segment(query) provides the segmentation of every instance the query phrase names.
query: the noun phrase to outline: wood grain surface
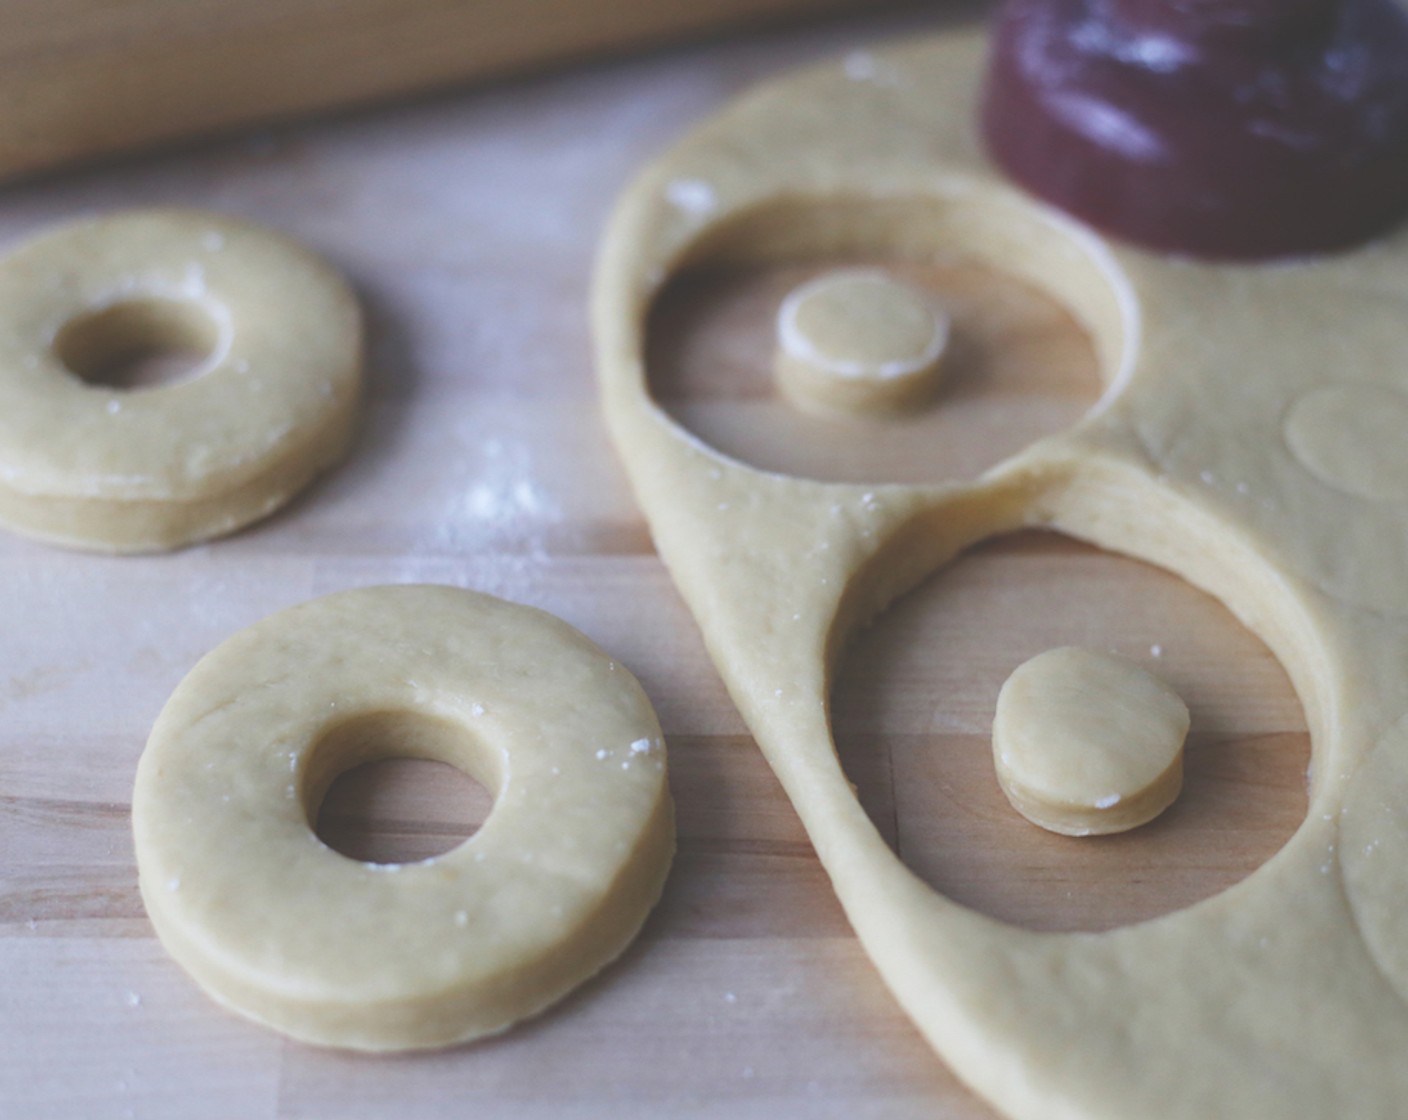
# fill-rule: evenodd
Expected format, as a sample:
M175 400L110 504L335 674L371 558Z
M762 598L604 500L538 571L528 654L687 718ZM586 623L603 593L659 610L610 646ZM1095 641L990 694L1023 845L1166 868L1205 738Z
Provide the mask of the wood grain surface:
M0 1117L45 1120L135 1117L249 1120L398 1117L990 1118L903 1018L855 942L798 823L723 690L651 544L598 420L584 311L594 244L616 191L651 152L755 79L887 34L940 28L939 19L893 15L697 48L305 128L260 133L174 155L0 191L0 239L6 246L50 222L102 208L172 203L207 207L263 221L314 245L353 278L372 322L369 409L353 458L283 513L235 538L168 556L109 560L0 537ZM147 923L136 887L128 814L134 768L155 713L196 658L237 629L279 608L339 588L412 579L464 585L549 609L581 628L641 677L667 732L680 850L664 899L639 940L615 966L545 1015L498 1039L441 1053L377 1060L296 1045L215 1007L164 954ZM1056 537L1028 534L987 542L887 611L846 656L834 698L840 751L865 807L904 860L938 889L991 915L1038 929L1099 929L1180 908L1247 875L1289 836L1305 811L1306 738L1302 711L1277 662L1221 606L1166 573ZM832 477L890 479L964 475L1079 414L1095 392L1088 345L1062 309L1004 278L951 261L905 266L955 308L959 335L950 381L932 413L901 427L803 423L774 399L768 373L775 300L805 273L795 268L683 277L652 321L653 378L664 405L714 443L770 466ZM1040 833L1005 805L992 772L988 734L997 688L1022 659L1065 642L1121 650L1170 681L1194 712L1186 794L1162 820L1127 836L1080 841ZM357 856L412 859L462 839L488 807L472 785L408 764L348 776L324 807L322 831Z

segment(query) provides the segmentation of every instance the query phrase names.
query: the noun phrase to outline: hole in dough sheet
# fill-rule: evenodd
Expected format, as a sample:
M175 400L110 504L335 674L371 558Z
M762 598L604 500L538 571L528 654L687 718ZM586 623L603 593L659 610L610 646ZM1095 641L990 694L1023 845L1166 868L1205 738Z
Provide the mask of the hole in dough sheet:
M677 422L723 454L763 469L830 482L923 482L973 478L1042 437L1069 427L1084 415L1101 393L1098 364L1088 336L1061 305L1026 283L972 262L927 263L848 258L766 267L716 265L681 271L655 301L648 326L647 359L653 397ZM926 292L953 316L952 334L936 394L926 406L902 415L825 417L801 411L778 393L773 367L778 307L797 286L839 267L880 268Z
M1167 572L1051 534L1030 532L994 539L967 554L897 602L855 638L838 663L831 704L838 748L847 771L868 772L888 766L889 786L867 785L866 810L909 868L953 901L1034 931L1103 930L1159 916L1218 893L1252 873L1287 842L1306 815L1309 741L1304 712L1281 665L1220 603ZM1170 684L1192 710L1182 794L1164 814L1139 829L1111 836L1072 838L1048 833L1024 820L1000 793L992 762L991 727L998 691L1009 674L1027 658L1060 645L1078 645L1127 657Z
M316 833L326 844L346 857L370 863L410 863L445 854L469 839L485 821L493 804L492 792L479 782L451 764L423 759L393 758L359 765L339 775L330 786L318 813Z
M92 386L128 391L150 389L191 380L206 371L220 342L220 330L212 315L193 300L146 298L122 301L71 319L58 333L54 342L54 354L71 373Z

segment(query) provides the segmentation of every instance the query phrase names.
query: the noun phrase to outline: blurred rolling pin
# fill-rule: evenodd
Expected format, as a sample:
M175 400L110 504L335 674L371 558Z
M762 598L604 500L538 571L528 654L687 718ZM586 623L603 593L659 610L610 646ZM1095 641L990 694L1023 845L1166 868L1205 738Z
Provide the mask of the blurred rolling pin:
M0 9L0 177L215 130L412 93L606 51L662 42L739 24L849 7L875 7L864 0L2 0Z

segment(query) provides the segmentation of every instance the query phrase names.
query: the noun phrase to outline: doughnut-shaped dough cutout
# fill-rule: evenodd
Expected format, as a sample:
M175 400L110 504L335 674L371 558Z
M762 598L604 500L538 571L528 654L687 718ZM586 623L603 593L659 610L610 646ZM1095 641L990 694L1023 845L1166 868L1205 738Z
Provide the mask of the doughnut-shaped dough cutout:
M337 274L310 253L276 234L226 217L193 211L132 211L68 224L41 235L0 260L0 525L52 543L107 552L168 550L233 531L272 512L344 453L353 429L360 397L362 329L357 301ZM188 381L127 392L83 379L88 368L142 345L205 349L209 355Z
M452 587L396 586L342 592L283 611L235 635L199 662L166 703L139 764L132 805L141 894L164 946L210 995L233 1010L305 1041L369 1051L442 1046L496 1032L544 1008L614 959L633 938L659 895L673 852L673 811L667 788L663 739L651 706L634 678L575 630L545 613ZM309 825L331 781L352 766L389 756L425 756L459 765L495 791L495 806L479 831L446 855L410 864L376 865L351 860L326 847Z
M1126 831L1153 820L1177 798L1182 786L1182 750L1191 719L1182 698L1164 683L1127 659L1074 647L1062 647L1042 653L1017 667L999 692L993 728L994 761L999 784L1011 804L1029 821L1053 832L1074 836L1099 835Z
M951 326L949 317L921 292L878 269L843 269L829 272L798 287L784 301L778 313L778 348L774 366L783 394L801 409L826 414L854 414L898 412L923 405L935 392Z

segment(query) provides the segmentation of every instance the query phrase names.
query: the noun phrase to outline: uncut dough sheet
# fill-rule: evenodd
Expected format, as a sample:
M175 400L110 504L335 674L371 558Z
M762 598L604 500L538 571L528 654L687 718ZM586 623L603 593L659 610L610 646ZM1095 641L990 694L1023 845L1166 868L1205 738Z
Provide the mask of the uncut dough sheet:
M864 68L827 65L775 82L724 111L643 172L619 205L603 248L593 296L597 357L609 426L658 545L738 706L800 815L860 940L898 1001L957 1074L1005 1113L1026 1120L1397 1117L1408 1094L1408 939L1401 937L1408 857L1408 441L1408 231L1347 255L1274 267L1212 266L1159 258L1108 243L1010 188L982 157L973 129L984 42L966 32L875 55ZM896 858L858 804L835 755L826 713L830 670L849 636L885 606L976 542L1025 526L1042 526L1163 567L1218 597L1272 648L1291 675L1313 732L1310 813L1284 848L1244 882L1188 909L1103 934L1026 932L961 907L931 890ZM970 257L1036 285L1065 303L1092 335L1107 387L1100 404L1075 428L1038 442L971 484L843 486L763 472L719 454L671 421L649 396L642 342L648 306L671 274L689 266L860 256L878 258Z

